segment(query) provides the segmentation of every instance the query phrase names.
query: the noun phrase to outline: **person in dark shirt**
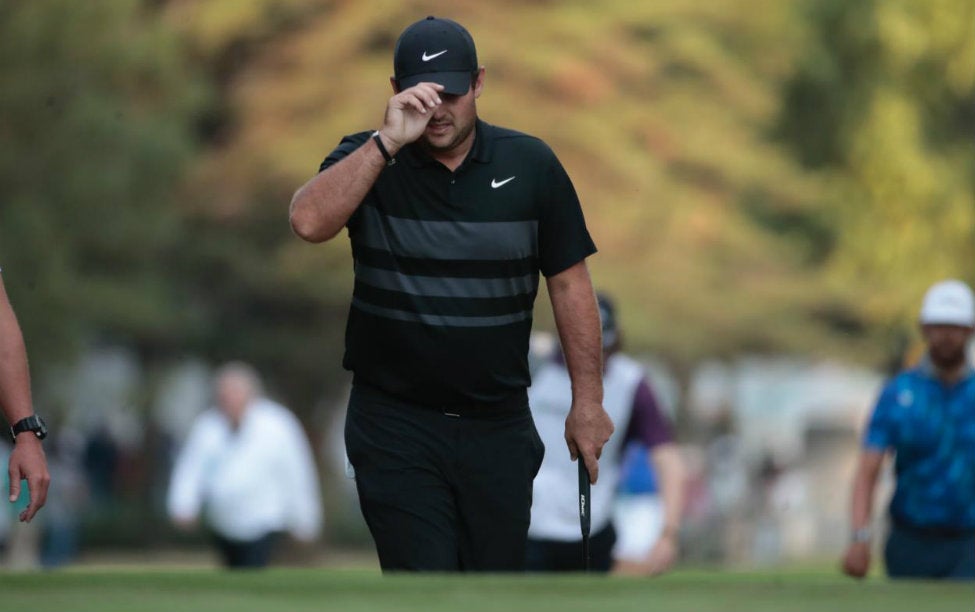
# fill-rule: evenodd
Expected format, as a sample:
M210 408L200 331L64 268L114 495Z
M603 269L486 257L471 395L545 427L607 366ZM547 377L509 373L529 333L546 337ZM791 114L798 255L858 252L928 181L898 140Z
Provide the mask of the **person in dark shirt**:
M573 185L553 151L538 138L489 124L478 117L476 103L486 80L470 33L453 20L429 17L410 25L399 37L394 52L393 96L388 100L380 129L347 135L321 164L319 173L293 195L290 212L291 228L304 240L323 243L347 228L354 261L355 283L347 326L343 365L354 373L346 425L346 447L355 472L360 504L384 570L515 571L523 568L534 476L544 453L528 407L528 344L540 273L544 275L573 383L573 405L564 428L570 456L583 459L594 483L598 476L598 456L614 427L602 406L600 335L596 303L585 259L595 252Z

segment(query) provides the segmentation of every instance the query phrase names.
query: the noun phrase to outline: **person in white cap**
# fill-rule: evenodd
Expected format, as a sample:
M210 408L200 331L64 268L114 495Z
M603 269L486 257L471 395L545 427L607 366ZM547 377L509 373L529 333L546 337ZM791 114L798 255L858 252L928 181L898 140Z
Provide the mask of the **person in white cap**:
M924 299L919 319L927 351L920 365L899 374L884 387L865 432L862 451L854 480L851 514L852 538L842 562L845 574L861 579L870 568L873 531L870 524L875 486L886 455L895 455L896 489L889 506L890 528L884 551L887 574L892 578L975 579L975 374L965 352L975 326L975 302L971 289L959 280L946 280L931 286Z

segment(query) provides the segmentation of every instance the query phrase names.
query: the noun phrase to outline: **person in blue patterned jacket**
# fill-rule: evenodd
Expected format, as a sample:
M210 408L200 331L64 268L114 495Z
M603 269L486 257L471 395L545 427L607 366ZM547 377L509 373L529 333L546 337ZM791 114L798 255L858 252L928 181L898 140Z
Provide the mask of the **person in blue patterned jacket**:
M875 486L886 455L894 455L896 487L889 507L890 529L884 551L887 574L893 578L952 579L975 579L975 373L965 353L975 326L975 303L971 289L962 281L948 280L933 285L925 296L919 318L927 352L920 364L897 375L884 388L869 421L854 482L852 506L852 538L842 563L844 572L859 579L867 574L870 564L872 531L870 525Z

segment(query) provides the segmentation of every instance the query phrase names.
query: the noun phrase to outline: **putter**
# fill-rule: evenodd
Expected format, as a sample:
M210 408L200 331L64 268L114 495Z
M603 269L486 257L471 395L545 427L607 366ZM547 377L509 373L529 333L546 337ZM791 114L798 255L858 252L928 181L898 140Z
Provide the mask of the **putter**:
M590 515L591 503L590 497L591 491L589 474L584 461L580 454L577 460L578 464L579 504L579 512L582 537L583 567L587 573L590 569L590 537L591 519Z

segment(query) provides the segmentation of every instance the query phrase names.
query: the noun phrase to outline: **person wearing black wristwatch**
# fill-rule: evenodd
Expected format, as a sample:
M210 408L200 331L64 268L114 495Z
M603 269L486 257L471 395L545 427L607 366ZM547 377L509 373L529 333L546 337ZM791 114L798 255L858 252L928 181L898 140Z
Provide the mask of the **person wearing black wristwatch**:
M22 333L0 276L0 408L11 427L9 432L15 446L9 457L9 473L10 481L9 502L16 502L21 494L21 481L26 479L30 499L29 506L18 515L21 521L30 522L46 500L50 479L47 463L41 442L48 432L42 418L33 413L28 364Z

